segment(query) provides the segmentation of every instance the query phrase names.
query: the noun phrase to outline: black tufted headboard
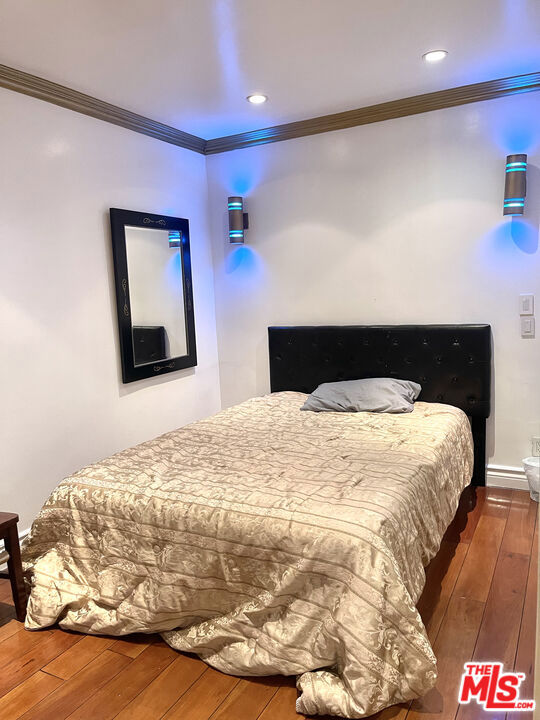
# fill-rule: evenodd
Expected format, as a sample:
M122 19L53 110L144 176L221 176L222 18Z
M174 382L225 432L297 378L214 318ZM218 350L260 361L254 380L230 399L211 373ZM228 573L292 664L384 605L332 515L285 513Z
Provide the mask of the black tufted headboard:
M272 392L291 390L310 393L321 383L370 377L393 377L417 381L423 386L419 400L431 402L442 402L461 408L471 419L475 451L474 485L485 485L485 437L486 419L490 413L491 375L491 329L489 325L398 325L394 326L301 326L269 328L270 379Z

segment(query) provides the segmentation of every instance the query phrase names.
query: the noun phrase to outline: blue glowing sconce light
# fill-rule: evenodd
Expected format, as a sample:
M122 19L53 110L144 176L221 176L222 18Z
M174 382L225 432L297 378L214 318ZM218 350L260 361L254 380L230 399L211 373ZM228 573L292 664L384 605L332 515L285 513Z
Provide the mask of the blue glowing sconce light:
M169 230L168 235L169 244L169 248L178 248L181 246L182 236L181 232L178 230Z
M243 212L243 198L238 196L228 197L229 238L229 242L233 244L244 244L244 231L249 228L248 214Z
M523 215L524 211L526 191L527 154L515 154L507 156L506 161L505 186L503 211L503 215L515 216L516 215Z

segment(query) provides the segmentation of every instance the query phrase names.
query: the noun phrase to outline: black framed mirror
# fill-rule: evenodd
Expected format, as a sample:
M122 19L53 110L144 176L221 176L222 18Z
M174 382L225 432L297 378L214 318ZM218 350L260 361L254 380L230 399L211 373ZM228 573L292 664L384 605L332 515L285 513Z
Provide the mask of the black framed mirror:
M189 224L188 219L110 208L117 309L123 382L127 383L191 367L197 364L189 237Z

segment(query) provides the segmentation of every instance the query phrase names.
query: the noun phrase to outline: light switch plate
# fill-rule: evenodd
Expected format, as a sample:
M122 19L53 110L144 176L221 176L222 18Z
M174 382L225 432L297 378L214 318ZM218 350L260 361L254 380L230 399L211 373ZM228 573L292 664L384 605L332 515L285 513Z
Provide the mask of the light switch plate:
M534 294L520 294L519 299L519 309L520 315L525 316L530 315L534 315Z
M521 338L535 338L535 321L534 317L526 316L521 317Z

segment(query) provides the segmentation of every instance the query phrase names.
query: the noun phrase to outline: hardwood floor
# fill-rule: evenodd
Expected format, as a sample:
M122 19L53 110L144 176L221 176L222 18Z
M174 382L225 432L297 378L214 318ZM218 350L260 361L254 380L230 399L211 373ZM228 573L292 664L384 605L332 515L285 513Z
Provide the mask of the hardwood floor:
M56 629L28 633L15 618L8 581L0 579L0 719L79 720L245 720L296 720L303 717L295 712L296 691L293 677L239 678L221 674L194 657L177 653L156 636L134 636L120 639L79 635ZM463 494L458 512L427 572L427 585L418 605L439 662L439 679L436 687L424 697L406 705L392 707L374 716L379 720L469 720L483 715L488 720L501 720L502 714L482 712L476 704L458 707L457 695L463 663L471 659L503 661L507 669L514 668L527 674L521 693L525 698L532 698L536 626L538 548L537 507L524 491L468 488ZM532 718L531 713L515 713L509 720Z

